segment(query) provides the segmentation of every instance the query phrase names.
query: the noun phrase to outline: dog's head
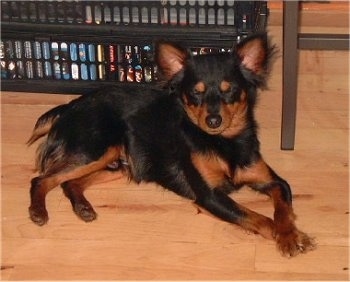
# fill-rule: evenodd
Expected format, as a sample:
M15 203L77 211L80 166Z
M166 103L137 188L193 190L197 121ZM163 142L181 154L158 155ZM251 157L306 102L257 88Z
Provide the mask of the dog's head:
M250 118L256 95L256 88L264 86L268 65L268 61L272 48L268 45L267 35L264 33L251 36L238 43L232 53L224 53L193 56L185 49L173 43L165 42L158 42L156 46L156 61L162 74L168 82L169 89L181 98L184 108L192 122L209 134L230 137L237 135L247 126L248 118Z

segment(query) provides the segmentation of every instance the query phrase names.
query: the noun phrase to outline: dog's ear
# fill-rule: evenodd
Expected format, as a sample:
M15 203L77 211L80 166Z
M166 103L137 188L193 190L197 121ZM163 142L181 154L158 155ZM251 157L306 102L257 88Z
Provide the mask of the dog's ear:
M156 63L160 69L160 72L164 75L166 80L171 80L174 76L176 74L183 69L188 56L187 50L176 44L164 41L157 41L155 48L155 57Z
M272 48L269 47L268 39L266 33L259 33L246 38L236 45L236 52L240 60L241 66L248 70L252 73L258 76L262 77L266 74L268 66L268 60L272 52Z

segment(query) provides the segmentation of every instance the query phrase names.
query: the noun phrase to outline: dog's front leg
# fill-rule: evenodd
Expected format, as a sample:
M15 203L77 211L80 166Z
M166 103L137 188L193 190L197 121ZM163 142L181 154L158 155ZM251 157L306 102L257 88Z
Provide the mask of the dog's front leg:
M261 234L264 238L273 239L274 231L275 230L274 223L271 219L250 210L240 205L231 199L231 198L226 194L235 189L234 184L229 178L231 177L231 170L229 166L225 161L214 155L203 154L196 152L197 153L192 153L191 158L194 167L191 166L186 170L191 189L196 193L196 203L199 207L208 211L212 214L228 222L237 224L249 231ZM241 186L238 182L237 186Z
M290 190L288 183L282 180L278 180L280 181L270 183L265 187L258 189L261 190L272 198L274 206L274 218L276 229L275 238L279 249L283 255L288 256L294 256L300 253L304 253L314 248L314 244L313 239L303 232L297 229L295 222L295 215L293 211L291 198L287 196Z
M228 196L223 187L226 178L220 168L218 171L216 168L221 166L212 166L208 165L209 161L206 156L204 161L197 155L195 159L192 155L192 163L188 164L186 169L184 170L187 180L186 182L189 188L194 194L195 204L201 209L203 209L209 212L213 215L225 221L236 224L251 232L258 233L264 237L269 239L273 239L274 229L274 222L269 218L252 211L238 204ZM228 187L232 184L227 183Z
M274 235L278 248L282 254L289 257L314 249L315 245L314 240L304 233L298 230L295 224L295 215L292 206L292 195L290 187L288 183L277 175L261 158L248 167L240 168L235 171L234 181L240 183L248 184L254 189L270 196L274 205L274 218L275 230Z
M257 233L268 239L274 239L274 232L275 228L274 223L271 219L263 215L259 214L244 207L240 205L231 199L228 195L217 188L213 189L208 191L204 194L197 196L195 203L201 208L203 208L207 211L221 219L231 223L237 224L246 230L255 233Z

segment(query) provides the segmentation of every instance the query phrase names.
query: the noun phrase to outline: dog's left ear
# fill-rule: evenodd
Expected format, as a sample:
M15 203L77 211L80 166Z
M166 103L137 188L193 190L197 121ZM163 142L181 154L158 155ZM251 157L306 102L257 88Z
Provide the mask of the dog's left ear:
M183 69L186 61L189 56L187 50L178 45L177 44L163 41L157 41L155 48L155 57L156 63L160 69L160 72L164 75L166 80L170 80L178 73Z
M236 45L236 52L240 60L240 63L242 67L248 70L253 74L260 78L262 80L268 69L268 60L270 56L273 49L269 45L268 39L266 33L259 33L246 38Z

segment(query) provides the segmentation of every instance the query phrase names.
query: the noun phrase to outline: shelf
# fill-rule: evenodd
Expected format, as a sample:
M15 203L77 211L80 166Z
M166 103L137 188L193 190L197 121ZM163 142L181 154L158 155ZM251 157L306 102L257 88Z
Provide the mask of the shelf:
M0 59L1 67L2 90L78 94L99 86L120 83L134 83L151 84L157 82L157 71L153 58L154 42L160 39L164 39L180 43L191 50L194 55L202 53L230 52L238 41L249 34L265 30L268 13L266 1L183 1L1 1L1 19L2 31Z

